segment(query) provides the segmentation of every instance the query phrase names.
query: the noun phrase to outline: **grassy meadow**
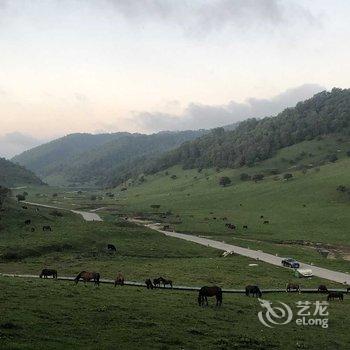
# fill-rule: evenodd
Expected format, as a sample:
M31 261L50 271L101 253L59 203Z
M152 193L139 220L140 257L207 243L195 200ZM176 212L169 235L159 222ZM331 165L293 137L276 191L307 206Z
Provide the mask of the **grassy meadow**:
M297 326L293 320L290 324L267 328L260 323L257 316L261 308L257 299L238 295L224 295L222 308L215 308L213 300L209 300L209 307L201 308L196 304L196 292L187 292L152 290L136 287L113 287L107 284L96 288L91 284L85 286L69 282L46 280L33 280L18 278L0 277L0 348L6 349L177 349L346 349L349 342L348 327L349 302L332 302L329 307L329 328L324 329L319 326ZM301 299L312 302L325 299L326 296L289 294L269 294L268 299L274 302L283 301L296 311L295 303Z
M123 216L141 216L169 224L178 231L195 234L284 256L290 256L333 269L350 272L349 260L350 250L348 230L350 223L348 194L335 190L340 185L349 186L350 158L345 155L350 143L333 139L307 142L282 150L273 158L253 168L186 170L175 167L121 186L115 189L99 190L34 186L13 190L14 195L26 191L28 201L52 205L68 209L101 209L97 212L104 218L104 222L85 222L82 217L65 210L56 210L28 205L28 209L23 209L21 204L11 199L0 214L0 273L38 274L44 267L57 269L59 275L73 276L83 270L99 271L102 278L114 278L120 270L127 280L139 281L160 276L172 279L175 285L198 286L216 284L224 288L243 288L248 284L257 284L262 288L284 288L287 282L300 283L302 288L316 288L320 283L332 287L341 287L337 284L317 278L299 280L294 277L292 270L277 267L236 255L224 258L221 251L166 236L124 220ZM298 327L295 323L270 329L260 325L257 315L261 309L257 300L240 295L225 295L222 309L212 307L198 308L195 292L149 290L137 287L125 287L115 288L109 285L93 286L61 281L0 277L0 347L6 349L92 348L107 349L204 349L345 349L349 342L348 329L349 300L346 295L343 302L333 301L330 306L330 328ZM298 300L307 301L325 300L325 295L276 293L265 295L266 299L294 304ZM323 154L336 152L339 159L334 163L326 162L302 172L300 165L320 162ZM254 174L263 173L266 178L258 183L240 180L240 173ZM332 252L326 260L315 250L317 246L325 247ZM220 187L218 183L221 176L228 176L232 182L230 186ZM227 221L238 225L235 233L224 227ZM110 243L117 247L117 254L107 253L106 246ZM287 182L281 178L285 172L293 173L293 178ZM42 232L42 225L52 225L53 232ZM280 169L280 174L270 174L274 169ZM28 226L23 223L28 219L32 221Z

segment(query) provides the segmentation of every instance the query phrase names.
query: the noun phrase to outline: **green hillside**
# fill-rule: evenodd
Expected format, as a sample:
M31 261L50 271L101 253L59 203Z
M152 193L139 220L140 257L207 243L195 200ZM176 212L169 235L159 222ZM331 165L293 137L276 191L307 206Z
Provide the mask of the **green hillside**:
M177 166L155 174L144 177L143 181L130 182L127 191L116 193L121 210L131 213L136 213L148 216L157 221L169 222L175 226L176 230L210 236L219 240L280 253L284 255L293 255L307 262L317 262L350 271L350 263L346 261L350 258L349 234L350 220L349 212L350 206L350 160L348 153L350 141L334 136L318 140L308 141L282 149L272 158L265 161L254 167L245 167L218 171L214 169L192 170L184 170ZM316 251L317 244L332 251L332 258L325 263ZM228 177L232 183L225 187L219 185L221 177ZM326 161L324 154L337 154L338 161ZM225 222L231 222L237 225L237 230L233 232L225 227ZM256 182L251 179L256 174L264 174L264 179ZM163 219L156 213L168 212L172 214ZM248 180L241 180L241 174L248 174ZM150 207L154 204L160 205L158 211ZM285 180L285 174L291 174L292 178ZM267 219L270 224L262 224ZM249 229L242 229L245 224ZM228 221L222 221L225 216Z
M7 160L3 158L0 158L0 186L9 187L24 185L40 185L44 183L32 172L28 170L24 167Z
M144 165L147 159L179 146L184 142L203 135L204 131L185 131L181 132L166 132L150 135L123 133L94 135L86 134L73 134L40 146L24 153L14 158L15 161L26 166L37 173L47 182L54 185L63 185L106 186L118 183L140 171L141 165Z
M149 173L153 173L175 165L180 165L186 168L207 168L211 167L230 168L245 166L252 166L275 155L278 150L305 141L314 139L320 136L335 133L350 135L350 89L334 89L330 92L322 92L303 102L299 102L294 108L288 108L275 117L268 117L261 119L252 119L241 122L233 131L227 131L222 128L215 129L211 132L191 142L187 142L177 149L166 154L156 161L149 164L145 170Z
M83 153L121 136L125 133L105 134L94 135L90 134L82 134L79 133L66 136L41 145L30 150L26 151L19 155L15 156L12 160L22 165L35 172L40 176L45 177L58 171L63 164L68 163L79 154Z

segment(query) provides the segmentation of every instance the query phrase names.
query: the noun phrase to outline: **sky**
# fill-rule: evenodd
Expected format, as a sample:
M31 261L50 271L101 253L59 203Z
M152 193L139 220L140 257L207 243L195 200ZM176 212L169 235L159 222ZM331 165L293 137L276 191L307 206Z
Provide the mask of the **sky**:
M334 87L350 88L350 47L347 42L350 35L350 2L346 0L210 0L0 0L0 156L8 157L48 140L74 132L89 132L93 133L125 131L150 133L162 130L175 130L209 128L228 124L248 118L273 115L320 91Z

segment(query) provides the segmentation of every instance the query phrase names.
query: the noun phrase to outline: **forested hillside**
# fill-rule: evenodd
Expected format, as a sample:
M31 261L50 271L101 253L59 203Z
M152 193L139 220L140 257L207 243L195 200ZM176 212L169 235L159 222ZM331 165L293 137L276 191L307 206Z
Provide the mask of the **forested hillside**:
M306 140L311 140L320 136L336 133L345 135L349 135L350 119L350 89L334 89L330 92L322 92L303 102L298 103L294 108L289 108L274 117L267 117L263 119L250 119L240 123L236 129L231 131L226 131L222 128L218 128L196 140L187 142L177 149L168 153L147 166L144 172L153 173L177 164L181 165L185 168L201 168L212 167L229 168L247 165L251 166L273 156L279 149L299 143Z
M122 181L142 170L150 159L179 146L183 143L203 135L205 131L163 132L150 135L123 133L94 135L86 134L73 134L40 146L13 158L18 162L27 166L41 176L46 181L52 184L63 185L91 185L106 186L113 183Z
M0 186L5 187L9 187L21 185L25 185L34 184L39 185L43 183L36 175L22 166L13 163L3 158L0 158Z
M64 162L69 163L70 160L75 158L77 155L90 150L125 134L126 133L102 134L95 135L91 134L85 134L78 133L66 136L41 145L39 146L24 152L12 159L13 161L22 165L33 171L41 177L45 177L56 172L61 167Z

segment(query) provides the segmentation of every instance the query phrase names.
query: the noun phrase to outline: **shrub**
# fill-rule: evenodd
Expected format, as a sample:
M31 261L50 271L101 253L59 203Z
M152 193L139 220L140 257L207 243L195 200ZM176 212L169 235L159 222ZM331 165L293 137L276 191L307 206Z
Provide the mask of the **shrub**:
M337 191L342 192L346 192L347 188L343 185L339 185L336 189Z
M283 179L287 181L293 178L293 175L291 173L287 173L283 175Z
M18 202L23 201L26 199L25 195L21 194L17 194L16 197Z
M245 173L241 173L240 176L240 180L243 181L247 181L251 179L251 176Z
M256 182L261 181L264 179L264 175L262 174L256 174L252 176L252 180Z
M336 154L332 154L327 156L327 160L333 163L337 161L338 159L337 155Z
M231 182L230 178L225 176L226 177L220 177L219 181L219 185L223 187L225 187L231 184Z

